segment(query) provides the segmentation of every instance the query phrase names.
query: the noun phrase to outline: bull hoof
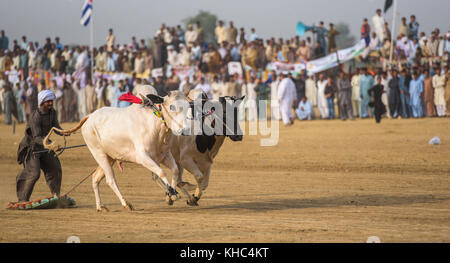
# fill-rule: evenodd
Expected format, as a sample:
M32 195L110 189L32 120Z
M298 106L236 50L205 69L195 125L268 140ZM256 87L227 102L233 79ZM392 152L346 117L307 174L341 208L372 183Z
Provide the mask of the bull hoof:
M168 194L171 196L180 194L175 190L175 189L170 186L168 186Z
M167 195L172 201L175 201L181 198L181 197L177 191L173 188L170 186L168 186L168 190Z
M168 196L166 196L166 203L170 206L172 206L174 202L174 200L173 200Z
M97 212L109 212L109 209L105 206L101 206L100 209L97 209Z
M187 201L187 204L191 206L198 206L198 202L200 198L199 198L194 195L192 195L190 199L190 200Z
M133 205L131 203L127 202L126 201L126 206L123 207L129 211L133 211L134 209Z

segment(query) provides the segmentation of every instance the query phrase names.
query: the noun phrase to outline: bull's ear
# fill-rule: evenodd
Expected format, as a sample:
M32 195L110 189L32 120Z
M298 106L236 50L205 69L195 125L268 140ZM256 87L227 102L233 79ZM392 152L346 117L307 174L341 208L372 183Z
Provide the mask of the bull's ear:
M164 102L164 98L157 95L151 94L147 94L146 96L152 103L156 104L160 104Z

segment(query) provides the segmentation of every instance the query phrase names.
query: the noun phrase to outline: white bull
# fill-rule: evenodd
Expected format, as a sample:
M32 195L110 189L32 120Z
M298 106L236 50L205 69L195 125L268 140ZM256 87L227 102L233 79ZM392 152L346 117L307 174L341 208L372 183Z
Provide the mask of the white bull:
M156 95L147 95L148 99L143 98L144 104L134 104L126 108L120 108L104 107L94 112L81 121L78 126L70 130L60 132L68 135L81 127L82 135L91 153L99 166L93 175L92 184L95 195L97 211L108 211L106 207L102 205L98 187L101 180L106 176L106 182L117 196L124 207L129 210L133 209L132 205L125 200L120 192L115 179L112 166L114 161L139 163L158 176L159 183L166 188L167 193L171 200L178 198L178 193L170 185L165 174L159 164L163 164L171 169L173 174L178 174L178 169L170 150L170 145L174 137L172 133L179 134L183 132L186 115L189 104L184 93L173 91L163 98ZM167 128L162 119L155 114L156 104L161 104L161 112L167 124ZM47 141L51 131L44 141L47 147L52 147Z

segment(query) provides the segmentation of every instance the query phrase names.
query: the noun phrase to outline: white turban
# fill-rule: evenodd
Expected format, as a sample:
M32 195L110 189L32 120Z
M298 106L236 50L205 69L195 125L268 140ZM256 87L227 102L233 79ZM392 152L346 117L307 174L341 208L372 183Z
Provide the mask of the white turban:
M42 90L42 91L38 93L38 104L39 106L43 103L47 101L54 100L55 100L56 97L54 93L50 90Z

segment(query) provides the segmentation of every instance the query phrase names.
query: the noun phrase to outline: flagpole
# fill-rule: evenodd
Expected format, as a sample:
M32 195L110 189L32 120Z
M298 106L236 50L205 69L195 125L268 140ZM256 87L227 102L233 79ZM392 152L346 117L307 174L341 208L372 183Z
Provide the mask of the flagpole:
M389 68L392 68L393 49L394 43L395 28L396 24L397 14L397 0L394 0L393 18L391 34L391 44L390 49L389 64Z
M91 79L95 84L94 77L94 55L93 51L94 43L94 36L93 19L93 11L91 12L90 23L90 40L91 58ZM93 2L92 4L92 11L93 9Z

